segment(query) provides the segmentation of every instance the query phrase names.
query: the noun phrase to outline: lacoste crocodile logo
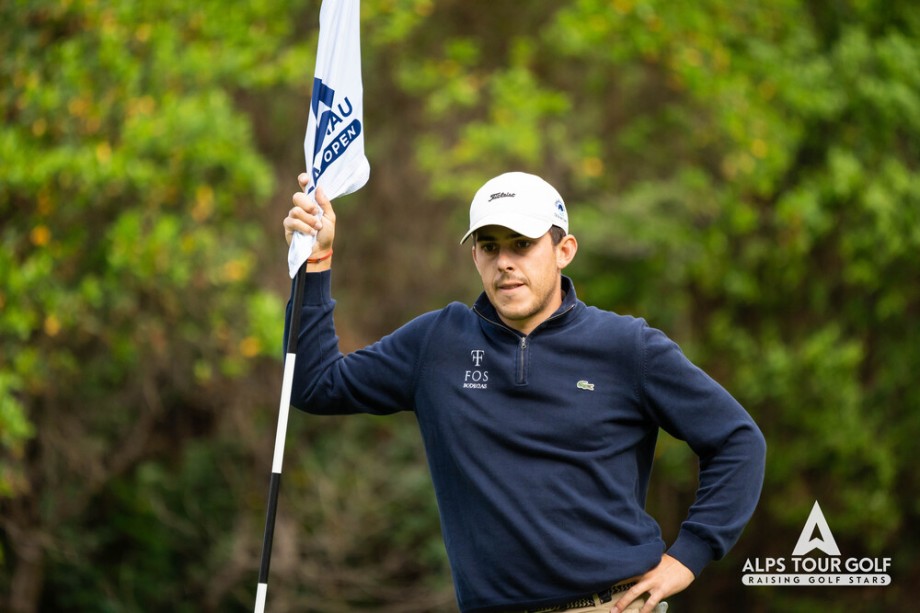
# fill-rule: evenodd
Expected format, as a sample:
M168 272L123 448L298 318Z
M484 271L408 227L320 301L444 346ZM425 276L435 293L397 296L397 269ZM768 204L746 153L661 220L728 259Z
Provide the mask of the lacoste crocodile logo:
M577 388L588 391L594 391L595 385L591 383L586 380L579 380L576 385Z

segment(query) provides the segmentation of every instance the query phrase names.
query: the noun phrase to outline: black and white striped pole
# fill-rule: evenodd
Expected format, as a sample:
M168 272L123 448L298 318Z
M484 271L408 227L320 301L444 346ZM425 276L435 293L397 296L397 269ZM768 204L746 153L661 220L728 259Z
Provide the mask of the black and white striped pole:
M264 613L267 594L269 570L270 566L276 513L277 508L288 419L291 404L292 386L296 360L297 344L300 327L300 321L306 277L306 261L300 267L295 278L292 295L291 314L284 364L284 370L269 489L269 493L255 606L254 613Z
M360 31L360 0L323 0L320 8L319 33L310 109L304 141L306 168L312 187L319 187L320 178L329 200L349 194L361 188L368 180L370 167L364 151L363 108L363 87L361 78ZM294 279L281 395L255 608L255 613L264 613L267 595L267 588L287 426L291 403L292 389L308 260L316 237L294 232L288 259L288 271Z

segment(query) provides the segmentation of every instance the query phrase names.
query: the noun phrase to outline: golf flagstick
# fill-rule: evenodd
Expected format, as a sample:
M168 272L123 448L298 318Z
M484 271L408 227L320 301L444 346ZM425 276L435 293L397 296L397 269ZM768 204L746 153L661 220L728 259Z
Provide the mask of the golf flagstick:
M370 166L364 152L363 97L360 50L360 0L324 0L320 9L318 45L309 116L304 142L306 169L310 179L305 191L315 200L315 188L322 187L330 200L359 190L369 179ZM289 274L294 281L281 395L255 609L255 613L264 613L267 595L267 586L288 418L291 403L304 291L307 278L306 265L315 243L315 236L295 232L290 247L288 258Z
M291 318L287 341L278 421L277 425L264 533L255 607L255 613L263 613L267 596L267 586L271 557L276 512L279 493L288 417L291 402L292 384L296 361L297 342L306 276L306 262L299 269L295 277L292 295Z

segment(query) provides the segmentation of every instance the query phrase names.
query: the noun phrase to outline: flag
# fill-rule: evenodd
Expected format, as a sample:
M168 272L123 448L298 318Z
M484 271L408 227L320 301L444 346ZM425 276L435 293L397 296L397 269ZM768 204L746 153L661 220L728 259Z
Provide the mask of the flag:
M320 12L319 39L308 123L304 143L306 169L311 179L305 192L314 196L316 187L321 186L330 199L351 193L361 188L369 178L370 168L364 149L363 98L360 50L360 0L323 0ZM288 254L289 273L293 279L302 264L307 260L314 246L315 237L295 232Z

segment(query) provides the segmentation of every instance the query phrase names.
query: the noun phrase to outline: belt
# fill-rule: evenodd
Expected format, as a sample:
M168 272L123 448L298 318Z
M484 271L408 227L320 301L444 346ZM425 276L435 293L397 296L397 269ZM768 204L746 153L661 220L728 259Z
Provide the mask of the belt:
M600 592L580 597L566 603L535 609L529 609L517 612L520 613L552 613L564 611L571 609L593 606L599 603L609 602L617 594L627 591L632 587L636 585L636 581L625 583L620 583Z

